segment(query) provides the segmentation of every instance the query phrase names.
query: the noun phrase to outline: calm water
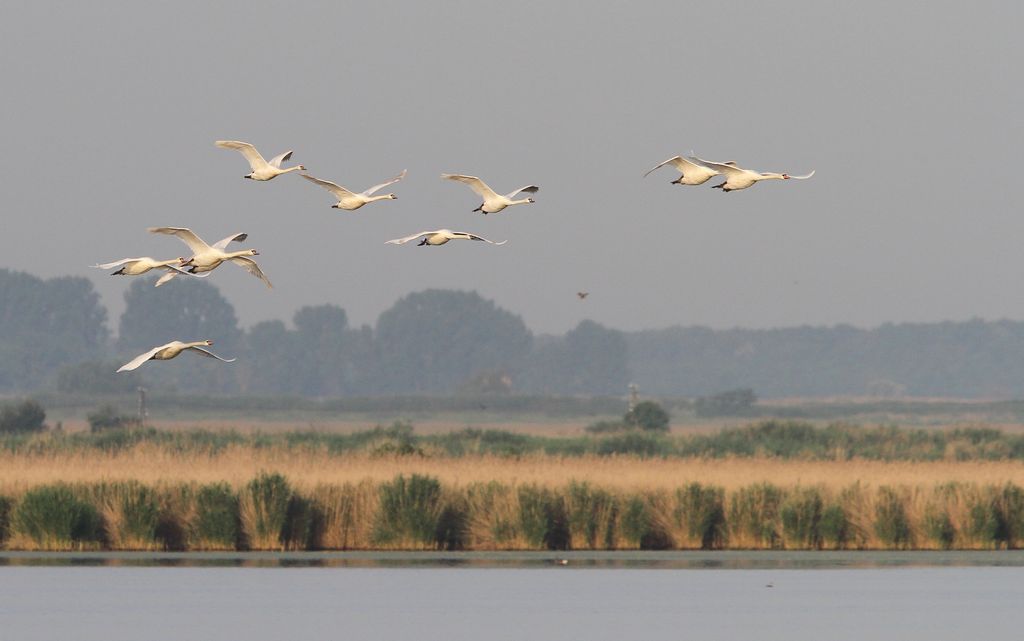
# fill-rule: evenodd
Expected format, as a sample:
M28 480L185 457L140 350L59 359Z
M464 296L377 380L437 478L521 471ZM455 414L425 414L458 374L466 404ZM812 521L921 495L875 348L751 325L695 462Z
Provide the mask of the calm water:
M573 639L627 641L660 639L739 640L997 640L1024 639L1024 571L1020 554L992 555L824 555L820 554L614 555L570 555L564 567L541 555L414 556L402 555L208 555L204 557L163 555L0 555L0 640L64 639L81 641L238 639L243 641L321 639L448 641Z

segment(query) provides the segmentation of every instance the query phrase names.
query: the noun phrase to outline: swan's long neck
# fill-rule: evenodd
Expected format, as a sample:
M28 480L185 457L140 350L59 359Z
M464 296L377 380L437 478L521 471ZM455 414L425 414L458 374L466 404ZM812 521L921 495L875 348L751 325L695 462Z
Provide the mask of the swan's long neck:
M207 341L197 341L195 342L188 342L184 344L184 348L199 347L207 347Z
M756 180L781 179L787 178L783 174L775 173L767 172L769 173L763 173L759 174L759 176Z
M522 198L524 199L512 200L507 204L511 205L526 204L533 202L532 199L528 198Z
M168 266L173 266L177 267L181 265L181 260L177 258L169 260L163 261L157 261L156 264L157 267Z
M385 194L383 195L379 195L367 197L366 200L367 203L373 202L386 199L390 199L392 198L391 194Z
M283 174L288 173L294 171L304 170L304 166L300 165L289 167L290 168L279 169L279 174Z
M225 252L226 259L229 259L237 257L247 257L252 256L251 250L242 250L234 252Z

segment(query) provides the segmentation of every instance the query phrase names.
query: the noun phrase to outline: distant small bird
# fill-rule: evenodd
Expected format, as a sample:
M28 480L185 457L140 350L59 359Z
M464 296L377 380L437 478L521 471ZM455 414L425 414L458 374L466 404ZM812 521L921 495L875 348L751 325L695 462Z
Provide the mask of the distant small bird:
M250 249L233 252L223 251L227 244L233 241L243 242L247 237L247 233L240 233L229 236L219 241L212 246L208 245L197 235L188 228L166 227L154 227L147 230L152 233L174 235L187 244L193 252L193 256L182 263L182 267L189 266L188 272L192 274L210 272L226 261L230 261L244 268L252 275L263 281L269 289L273 287L256 262L247 257L260 255L255 249Z
M169 360L174 358L184 351L190 351L225 362L233 362L237 359L225 359L201 347L214 345L212 341L208 340L193 342L182 342L177 340L154 348L138 356L118 369L117 372L131 371L136 369L148 360Z
M242 177L258 181L265 181L270 180L280 175L294 171L305 170L303 165L282 169L281 163L290 159L293 152L289 151L272 158L268 163L252 144L239 141L215 141L215 145L219 147L239 151L248 162L253 172Z
M589 292L581 291L576 294L581 301L589 296Z
M718 171L726 176L726 182L711 187L718 188L726 192L748 188L760 181L775 179L785 180L794 179L802 180L812 177L816 171L800 176L793 176L783 173L759 172L738 167L733 163L720 163L698 159L700 162Z
M569 562L568 559L557 559L556 562L558 565L562 565L563 566L568 565Z
M773 588L774 586L775 585L771 582L770 582L765 585L766 588Z
M704 183L713 177L722 173L717 170L695 162L696 159L688 159L678 155L664 161L646 172L644 177L667 164L671 164L681 172L681 176L675 180L670 184L691 185L699 185ZM735 164L731 162L723 164Z
M484 199L483 204L471 211L475 212L479 211L485 214L498 213L510 205L527 204L536 202L530 197L517 200L512 199L521 192L532 193L539 191L539 187L532 185L521 187L510 193L503 195L498 194L479 178L474 176L450 174L442 174L440 178L461 182L468 185L472 190Z
M404 178L407 172L403 170L400 174L386 182L374 186L361 193L355 193L335 183L310 176L306 174L299 174L305 179L326 189L335 195L340 200L330 207L348 210L355 210L370 202L386 199L397 199L396 195L392 193L376 196L372 196L375 192Z
M427 245L436 246L445 244L451 240L468 240L481 241L495 245L504 245L508 240L498 242L492 241L477 235L464 232L455 232L449 229L441 229L430 231L424 231L402 238L389 240L385 243L398 245L403 244L423 236L423 240L417 246Z
M159 261L149 257L140 257L138 258L128 258L108 263L92 265L93 268L110 269L117 267L121 267L110 275L121 275L132 276L144 274L154 269L163 270L167 272L156 281L155 286L158 287L180 274L193 275L180 268L187 259L180 257L165 261ZM202 277L207 274L195 274L194 276Z

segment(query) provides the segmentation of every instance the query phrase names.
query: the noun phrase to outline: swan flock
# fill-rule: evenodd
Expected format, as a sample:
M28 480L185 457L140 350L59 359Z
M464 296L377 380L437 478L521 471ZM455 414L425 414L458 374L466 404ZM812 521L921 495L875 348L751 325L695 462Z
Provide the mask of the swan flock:
M145 256L92 265L100 269L118 269L110 275L138 276L156 270L165 272L154 283L158 287L177 277L205 278L226 261L239 266L271 288L272 284L252 257L260 254L254 248L228 252L228 245L245 241L249 235L244 232L234 233L209 245L188 227L149 227L150 233L175 236L189 248L192 256L161 260ZM690 157L674 156L649 169L643 177L669 164L681 173L671 184L694 186L703 184L717 176L725 180L711 187L727 192L744 190L762 181L771 180L808 179L814 175L814 171L801 175L757 171L739 167L735 161L719 162L704 160L691 153ZM498 194L476 175L442 173L441 178L466 185L483 200L472 212L495 214L512 206L536 203L532 197L515 198L521 194L537 194L538 185L529 184L505 194ZM248 163L252 171L243 178L265 182L287 173L307 171L303 164L282 168L282 163L290 160L293 152L287 151L267 161L251 143L218 139L216 147L238 151ZM304 173L298 174L305 180L328 191L337 199L332 208L353 211L373 202L398 199L394 193L375 195L380 190L404 179L407 173L405 169L397 175L362 192L354 192L339 184ZM170 360L187 351L227 363L234 362L235 358L223 358L206 349L214 343L209 340L186 342L175 340L147 350L119 368L117 372L133 371L149 360ZM386 244L401 245L419 239L418 246L442 246L454 240L478 241L497 246L504 245L507 241L494 241L473 233L442 228L423 231L403 237L387 240ZM590 292L580 291L576 295L582 301Z

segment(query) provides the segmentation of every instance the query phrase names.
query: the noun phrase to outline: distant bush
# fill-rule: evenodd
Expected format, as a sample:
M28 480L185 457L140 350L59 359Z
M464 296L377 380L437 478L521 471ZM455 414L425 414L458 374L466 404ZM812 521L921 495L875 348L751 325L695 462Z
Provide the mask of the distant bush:
M137 417L129 415L120 414L117 408L111 404L105 404L98 407L86 417L91 432L98 432L108 430L131 428L140 426L140 422Z
M748 388L727 391L711 396L697 398L694 403L694 409L697 416L704 417L731 416L744 416L752 414L757 398L753 390Z
M293 491L285 477L278 473L262 473L246 485L242 492L239 503L242 528L250 547L257 549L282 549L286 546L288 533L286 529Z
M191 537L193 547L200 549L225 549L232 550L237 547L240 536L240 518L238 497L225 482L201 486L195 494L195 516L192 525Z
M44 430L45 410L39 403L31 399L27 399L19 402L12 402L4 404L0 411L0 433L38 432Z
M622 422L626 425L635 427L649 431L668 432L670 417L668 413L662 406L655 402L651 401L643 401L638 403L624 415Z
M440 482L433 477L414 474L407 478L402 474L389 483L385 483L380 486L380 509L374 531L374 539L380 543L404 546L432 546L437 543L438 521L442 507Z
M621 420L601 420L589 425L584 428L585 431L592 434L603 434L622 431L631 427L627 425Z
M77 549L83 543L100 541L101 535L101 521L98 513L93 505L79 499L68 485L59 484L34 488L25 493L16 507L12 521L12 529L30 540L43 549Z

